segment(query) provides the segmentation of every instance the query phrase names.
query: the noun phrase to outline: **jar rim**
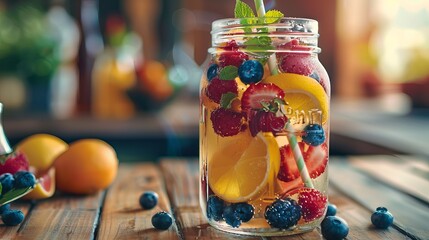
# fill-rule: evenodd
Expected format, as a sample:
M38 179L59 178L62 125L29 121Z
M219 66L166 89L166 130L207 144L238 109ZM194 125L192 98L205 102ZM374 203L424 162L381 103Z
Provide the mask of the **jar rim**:
M291 31L302 32L317 34L318 32L318 21L313 19L307 18L290 17L274 18L265 18L255 17L253 18L228 18L220 19L213 21L211 34L227 29L233 28L239 26L253 26L251 27L260 26L267 26L280 27L286 29L290 29ZM272 24L270 19L276 20Z

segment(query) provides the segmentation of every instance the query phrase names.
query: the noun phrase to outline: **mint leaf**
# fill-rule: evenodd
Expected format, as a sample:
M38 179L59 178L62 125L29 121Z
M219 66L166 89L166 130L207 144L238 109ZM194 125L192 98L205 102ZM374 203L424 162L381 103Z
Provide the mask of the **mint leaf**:
M0 197L0 206L11 202L25 195L34 189L32 188L34 187L30 187L26 188L22 188L16 189L14 188L9 191Z
M235 79L238 75L238 68L234 66L225 66L221 71L219 75L220 80L231 80Z
M231 108L232 101L237 98L237 94L231 92L227 92L229 93L222 94L220 102L220 106L223 108L227 109Z
M235 18L251 18L255 17L255 15L252 9L249 5L245 3L240 0L236 0L236 3L234 11Z
M269 24L277 22L283 17L284 17L284 14L277 10L270 10L264 15L265 21L265 23Z
M259 61L264 65L269 57L273 53L268 50L275 50L274 46L271 45L272 41L270 37L266 36L262 36L258 37L250 38L249 39L245 41L244 45L246 46L246 50L253 52L262 57L257 59Z

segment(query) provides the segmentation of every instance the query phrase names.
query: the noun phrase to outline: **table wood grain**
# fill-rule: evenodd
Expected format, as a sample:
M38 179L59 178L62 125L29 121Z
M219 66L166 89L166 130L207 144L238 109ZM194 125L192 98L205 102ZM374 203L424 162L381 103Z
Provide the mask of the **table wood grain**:
M108 190L89 196L78 196L56 193L52 198L33 202L23 201L13 202L12 208L21 209L26 216L23 223L18 226L10 227L0 224L0 239L163 239L271 239L275 240L286 239L296 240L323 239L319 228L304 234L286 237L251 237L226 233L209 226L202 214L199 205L198 193L199 165L195 159L164 159L156 163L121 164L117 178ZM370 239L413 239L418 240L429 239L427 224L429 217L429 176L429 165L427 160L409 156L359 156L344 158L332 157L330 163L330 178L329 201L337 205L338 215L348 222L350 229L347 239L365 240ZM394 225L386 230L377 230L371 225L370 218L372 211L379 206L385 206L395 215ZM174 218L174 223L168 230L162 231L154 229L151 224L151 215L162 210L170 212ZM160 197L159 203L153 210L141 210L138 199L142 192L149 190L157 192Z

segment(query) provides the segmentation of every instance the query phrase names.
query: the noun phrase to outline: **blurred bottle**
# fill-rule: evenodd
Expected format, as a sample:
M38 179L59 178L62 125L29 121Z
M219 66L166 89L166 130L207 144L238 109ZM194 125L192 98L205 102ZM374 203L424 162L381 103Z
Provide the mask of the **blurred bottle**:
M0 105L0 161L3 160L2 157L12 152L12 149L9 144L4 132L2 125L2 120L1 115L2 117L2 112L3 106L1 102Z
M141 44L139 40L135 35L127 33L124 21L120 16L110 16L107 21L106 28L106 38L108 43L104 50L96 59L92 74L92 112L96 117L107 118L113 118L122 119L132 117L135 113L135 106L126 92L136 84L136 80L134 63L137 57L136 53L140 53Z
M64 7L64 0L53 0L51 7L47 13L47 20L55 35L59 42L59 49L60 65L52 79L51 86L51 97L50 106L52 115L58 118L64 118L69 117L73 114L75 109L78 85L78 75L75 62L79 48L80 34L78 27L74 19L69 15Z

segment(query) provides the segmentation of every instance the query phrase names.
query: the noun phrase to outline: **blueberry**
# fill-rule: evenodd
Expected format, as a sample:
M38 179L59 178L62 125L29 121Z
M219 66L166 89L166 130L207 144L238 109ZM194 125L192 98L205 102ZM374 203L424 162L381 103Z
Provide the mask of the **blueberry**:
M13 188L15 180L12 174L9 173L5 173L0 176L0 182L2 186L2 191L1 193L3 194L9 191Z
M309 124L311 125L307 125L304 129L304 134L302 138L304 142L308 144L309 145L316 146L320 145L324 142L326 138L324 130L322 126L318 124Z
M218 69L219 69L217 64L211 64L208 69L207 72L207 77L208 81L210 81L215 77L216 77L218 73Z
M242 221L240 220L239 215L235 210L235 205L230 205L226 207L225 206L223 213L223 218L224 218L226 223L231 226L235 228L238 228L241 224Z
M156 229L165 230L169 228L171 226L173 221L171 215L164 211L163 211L156 213L151 220L152 224Z
M1 206L0 207L0 215L8 211L10 211L10 204L5 204Z
M216 221L218 221L222 220L222 215L224 210L225 204L225 203L223 200L216 196L212 195L213 196L209 196L207 204L207 217Z
M254 208L251 204L245 203L236 203L238 204L234 204L235 211L239 219L243 222L247 222L251 220L254 214Z
M329 216L335 216L337 212L337 208L336 205L329 203L327 208L326 217Z
M373 225L377 228L382 229L387 229L393 222L394 218L392 214L384 207L378 207L375 212L371 215L371 221Z
M348 225L345 220L339 217L335 216L327 216L321 223L321 229L323 237L327 240L336 240L345 238L348 234L349 233L349 229Z
M35 175L30 172L26 171L19 171L14 174L15 181L14 186L14 187L18 189L19 188L23 188L32 187L35 185L36 181Z
M1 216L3 221L5 225L10 226L15 226L19 224L23 221L24 217L24 215L22 211L18 210L11 210L4 212Z
M320 78L318 74L316 73L318 72L313 72L308 76L318 81L319 82L320 82Z
M278 199L274 201L271 205L267 206L265 213L265 217L270 226L275 228L286 229L296 225L301 217L301 208L295 200L288 198L284 199Z
M142 208L146 210L154 208L157 205L158 201L158 194L152 191L147 191L142 194L139 199L139 202Z
M262 65L259 61L253 60L248 60L241 64L238 70L238 74L242 82L246 84L255 83L261 81L264 74L264 69Z

